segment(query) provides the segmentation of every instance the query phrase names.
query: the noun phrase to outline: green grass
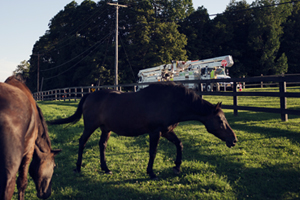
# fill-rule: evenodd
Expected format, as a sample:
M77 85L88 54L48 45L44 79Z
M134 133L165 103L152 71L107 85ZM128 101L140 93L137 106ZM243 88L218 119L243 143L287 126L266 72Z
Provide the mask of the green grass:
M74 125L49 126L49 130L53 148L60 148L64 150L56 157L57 166L53 178L53 192L50 199L121 199L125 200L136 199L221 199L300 199L300 116L289 116L288 122L282 122L279 114L239 111L239 116L234 116L232 110L224 110L228 121L235 132L239 140L236 146L230 149L226 147L225 143L207 132L202 124L194 121L182 123L174 130L182 141L184 146L183 155L182 172L178 175L173 174L172 169L174 163L176 150L174 145L161 137L154 165L154 170L160 179L156 181L150 180L146 172L149 143L147 134L139 137L124 137L112 134L107 146L107 165L113 171L113 175L104 174L100 168L98 142L101 134L100 129L94 132L88 142L84 151L82 172L78 174L73 172L77 158L78 142L83 130L83 119ZM71 115L76 109L78 102L65 102L52 101L48 102L38 102L47 120ZM239 104L253 106L268 105L269 98L239 98ZM33 181L29 178L29 185L26 191L26 199L37 199ZM230 99L224 101L224 97L204 96L205 99L213 103L221 101L229 105ZM288 100L288 106L297 108L300 103L299 99ZM275 108L280 103L271 103ZM18 198L15 192L14 199Z

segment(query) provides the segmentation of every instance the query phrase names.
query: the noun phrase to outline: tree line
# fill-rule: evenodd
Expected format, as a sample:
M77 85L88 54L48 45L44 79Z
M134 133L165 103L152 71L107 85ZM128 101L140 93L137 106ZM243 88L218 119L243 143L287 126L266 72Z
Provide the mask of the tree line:
M119 84L136 82L138 70L156 66L176 60L195 60L215 57L225 55L232 55L235 63L229 74L233 77L247 76L272 75L287 73L299 73L300 49L300 1L282 0L257 0L250 5L245 1L231 1L224 12L212 18L203 6L199 7L195 11L191 0L119 0L118 3L129 6L119 8L119 63ZM22 62L17 68L15 73L23 76L31 90L35 92L37 88L37 77L39 73L40 86L44 90L66 87L89 85L110 85L114 84L115 56L115 37L116 7L107 4L109 0L102 0L98 2L86 0L79 5L74 1L68 4L50 20L48 30L34 45L29 62Z

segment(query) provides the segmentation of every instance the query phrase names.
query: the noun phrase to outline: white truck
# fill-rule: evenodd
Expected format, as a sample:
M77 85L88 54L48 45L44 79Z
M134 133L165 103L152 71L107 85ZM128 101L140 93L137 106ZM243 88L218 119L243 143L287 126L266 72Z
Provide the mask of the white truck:
M225 67L231 67L234 63L231 55L223 56L201 60L190 61L174 61L170 64L166 64L155 67L144 69L139 71L138 76L138 83L139 83L166 81L195 80L203 80L210 79L210 74L213 69L216 68L215 74L217 79L229 79L232 77L228 76L228 69ZM193 83L184 84L189 88L196 90L199 89L197 84ZM228 82L218 82L220 87L231 87L232 83ZM203 85L204 89L207 91L211 91L211 84ZM147 87L147 85L141 85L138 89L142 88Z

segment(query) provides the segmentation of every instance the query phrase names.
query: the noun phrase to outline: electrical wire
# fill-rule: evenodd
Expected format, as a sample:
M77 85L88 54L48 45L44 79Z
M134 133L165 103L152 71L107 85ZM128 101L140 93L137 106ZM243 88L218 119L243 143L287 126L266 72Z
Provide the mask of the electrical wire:
M125 46L121 37L119 37L122 44L122 46L126 56L128 62L133 76L134 79L135 77L132 66L129 59L127 52L125 48Z
M99 42L95 44L98 44L95 48L94 50L90 51L86 56L81 59L76 63L67 69L62 72L58 73L57 75L46 78L44 79L47 80L52 79L57 77L63 74L77 66L77 65L87 57L93 52L94 52L95 49L100 46L100 44L102 44L101 42ZM112 34L112 32L106 36L103 40L104 40Z
M241 12L251 10L264 8L276 6L287 4L292 3L300 2L300 0L293 0L295 1L280 3L270 5L260 6L255 7L251 7L247 9L243 9L234 11L229 11L230 14L230 12ZM209 15L210 17L224 14L225 13L227 13L229 12L227 12L226 11L222 13L212 14Z
M67 61L66 62L54 67L42 70L41 71L41 72L48 71L59 68L60 67L73 61L90 50L94 47L95 47L95 49L100 45L102 40L100 40L83 52L71 59ZM71 37L73 33L78 32L83 30L94 21L90 21L88 24L87 22L95 16L99 11L96 11L96 12L81 24L76 28L75 28L67 34L66 33L66 37ZM293 1L263 6L253 7L247 9L243 9L234 11L228 11L231 12L240 12L249 10L258 9L269 7L277 6L286 4L299 2L300 0L295 0ZM90 53L89 53L83 58L75 64L69 68L62 72L56 75L51 77L45 78L45 80L47 80L58 77L60 75L68 71L76 66L84 59L94 51L93 49ZM133 70L127 53L123 42L121 38L122 37L120 37L123 48L130 67L133 74ZM221 15L225 13L226 13L226 11L222 13L212 14L208 15L211 17L212 16ZM63 43L69 40L71 38L66 38L68 39L64 39L60 42L58 43ZM106 11L104 10L96 17L99 18ZM69 44L69 43L59 48L50 49L53 50L58 50ZM113 33L111 33L102 39L104 40L109 36Z
M92 20L90 21L90 19L98 12L95 12L94 15L93 15L79 25L78 26L68 33L66 33L64 37L59 40L56 44L50 45L50 50L47 51L47 53L48 53L55 50L59 50L67 46L72 43L70 41L76 32L80 32L86 28L89 25L94 22ZM102 18L102 14L106 11L104 11L100 13L96 18ZM91 31L98 27L96 25L95 27L90 30ZM63 44L67 42L69 43L65 44ZM80 26L85 25L82 27ZM59 47L57 46L60 45ZM88 22L89 20L90 22ZM70 42L68 42L69 40ZM53 47L55 48L52 48Z

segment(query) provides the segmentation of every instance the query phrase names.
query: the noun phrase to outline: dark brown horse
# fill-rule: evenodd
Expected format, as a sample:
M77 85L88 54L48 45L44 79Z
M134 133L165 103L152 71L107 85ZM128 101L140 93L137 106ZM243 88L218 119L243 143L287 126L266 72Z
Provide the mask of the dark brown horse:
M27 181L28 167L30 163L29 172L35 183L38 197L45 199L51 195L51 181L55 164L54 161L54 157L60 150L51 150L51 144L46 124L40 109L36 104L29 89L20 81L13 77L9 77L4 83L0 83L0 168L0 199L6 200L11 199L15 188L16 178L17 171L19 174L17 181L18 195L18 199L24 199L25 190L28 183Z
M176 166L173 168L175 173L179 173L182 157L182 151L183 145L173 131L179 122L193 120L197 120L203 123L208 131L225 142L228 147L234 146L237 141L235 134L229 125L221 108L221 103L214 105L200 98L197 94L183 86L171 82L163 84L153 84L146 88L135 93L124 93L112 90L104 90L95 92L87 95L82 98L75 113L71 116L65 119L60 119L49 122L51 124L76 123L81 117L83 112L84 124L84 131L79 141L79 148L76 172L80 172L81 168L83 150L87 141L92 133L100 126L102 133L99 144L100 152L101 168L107 173L111 173L106 164L105 151L111 131L123 136L138 136L149 132L150 138L150 157L147 169L147 172L153 180L156 176L153 171L153 164L156 154L157 147L159 139L162 136L175 144L177 149Z

